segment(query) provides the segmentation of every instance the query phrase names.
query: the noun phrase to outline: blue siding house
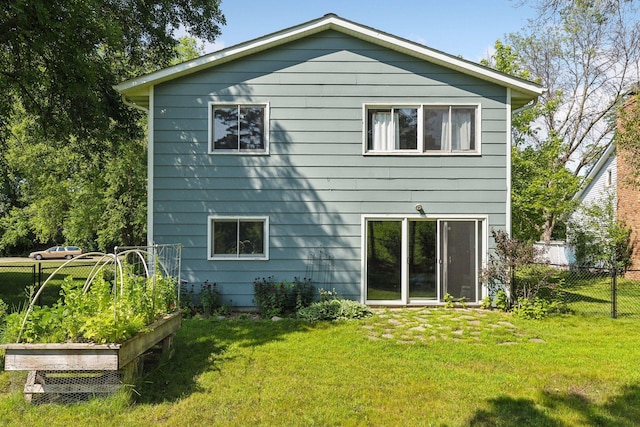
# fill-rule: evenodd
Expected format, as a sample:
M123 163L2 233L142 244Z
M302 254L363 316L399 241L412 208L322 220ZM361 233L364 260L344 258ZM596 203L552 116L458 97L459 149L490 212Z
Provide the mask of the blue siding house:
M510 229L510 120L513 112L530 104L544 91L540 86L331 14L324 17L125 82L117 86L125 102L148 112L149 148L149 188L148 237L150 243L183 243L182 277L192 283L217 282L224 301L238 307L253 307L253 279L272 275L278 280L309 276L318 287L335 288L340 295L369 304L400 305L442 304L447 293L472 303L480 300L486 292L477 277L493 244L490 238L491 229Z

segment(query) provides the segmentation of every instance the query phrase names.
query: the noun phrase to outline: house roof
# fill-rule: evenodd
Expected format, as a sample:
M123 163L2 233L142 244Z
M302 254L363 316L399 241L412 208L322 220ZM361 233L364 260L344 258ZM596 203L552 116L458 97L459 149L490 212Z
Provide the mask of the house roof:
M599 174L602 169L607 163L608 159L615 153L615 145L612 141L601 154L601 155L585 177L583 181L583 185L576 193L573 197L573 200L581 200L584 194L589 187L593 184L595 177Z
M320 18L196 58L192 60L132 79L122 82L114 87L131 102L139 106L148 107L150 90L155 85L181 77L287 43L329 30L337 31L365 41L467 74L511 89L511 104L514 109L522 107L534 100L544 92L544 88L536 83L515 77L475 63L375 29L342 18L334 14L328 14Z

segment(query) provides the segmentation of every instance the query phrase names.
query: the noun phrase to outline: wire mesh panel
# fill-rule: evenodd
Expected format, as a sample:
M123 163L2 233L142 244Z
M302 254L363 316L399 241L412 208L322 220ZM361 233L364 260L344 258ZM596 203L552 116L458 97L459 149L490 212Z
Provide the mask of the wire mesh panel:
M629 317L640 317L640 270L615 271L608 268L570 265L544 264L553 271L549 276L556 294L572 313L581 315L594 316Z
M560 290L565 301L569 309L576 313L584 315L601 315L606 316L611 314L611 275L609 270L598 268L575 268L565 270L561 276L562 280Z
M8 265L0 265L0 295L2 295L2 300L10 307L19 307L27 299L28 289L33 288L37 282L37 275L36 264L25 265L6 264Z
M612 286L612 315L615 317L640 317L640 271L635 270L631 270L617 276Z
M30 371L24 389L24 393L27 400L33 403L54 403L65 404L81 402L96 397L104 397L119 390L122 385L122 373L118 371Z

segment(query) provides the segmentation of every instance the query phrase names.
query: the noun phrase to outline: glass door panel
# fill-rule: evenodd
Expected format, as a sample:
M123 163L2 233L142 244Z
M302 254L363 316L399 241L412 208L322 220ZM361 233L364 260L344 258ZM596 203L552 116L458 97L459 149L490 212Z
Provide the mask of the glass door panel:
M409 221L408 235L408 254L409 258L408 262L409 284L409 298L419 300L433 300L437 299L437 225L436 221Z
M444 297L447 292L455 298L464 297L467 302L477 300L476 293L477 274L476 267L477 258L476 229L476 221L440 221L441 276L441 301L444 301Z
M379 300L384 301L401 300L402 294L401 278L402 274L402 220L392 221L367 221L367 228L367 300Z

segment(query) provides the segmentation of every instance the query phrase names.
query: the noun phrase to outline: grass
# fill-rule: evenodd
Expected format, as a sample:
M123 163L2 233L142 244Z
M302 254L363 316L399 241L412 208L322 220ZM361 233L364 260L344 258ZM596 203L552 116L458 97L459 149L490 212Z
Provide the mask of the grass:
M46 261L41 263L37 261L30 261L0 264L0 293L3 301L7 303L11 310L19 309L28 303L29 288L34 285L38 288L65 260L59 261ZM76 280L84 283L93 266L92 260L70 263L63 271L56 274L51 280L43 292L41 300L41 305L51 305L59 299L60 285L66 276L71 275Z
M122 396L67 406L25 404L19 391L0 393L0 424L13 426L102 425L218 425L231 426L262 425L309 426L313 425L496 426L554 426L599 425L634 426L640 418L640 373L635 367L640 354L636 320L573 316L551 318L541 321L525 321L503 313L474 310L407 309L377 311L375 317L361 321L313 324L289 319L278 322L243 320L186 320L176 338L176 357L146 375L136 387L138 401L132 405ZM0 377L0 387L10 390L22 387L21 376L4 372Z
M568 307L578 313L589 315L606 315L611 313L612 299L612 279L610 275L586 273L565 272L558 276L564 283L565 299L568 303ZM633 316L640 317L640 282L620 276L616 278L617 284L616 301L617 315L621 317Z

